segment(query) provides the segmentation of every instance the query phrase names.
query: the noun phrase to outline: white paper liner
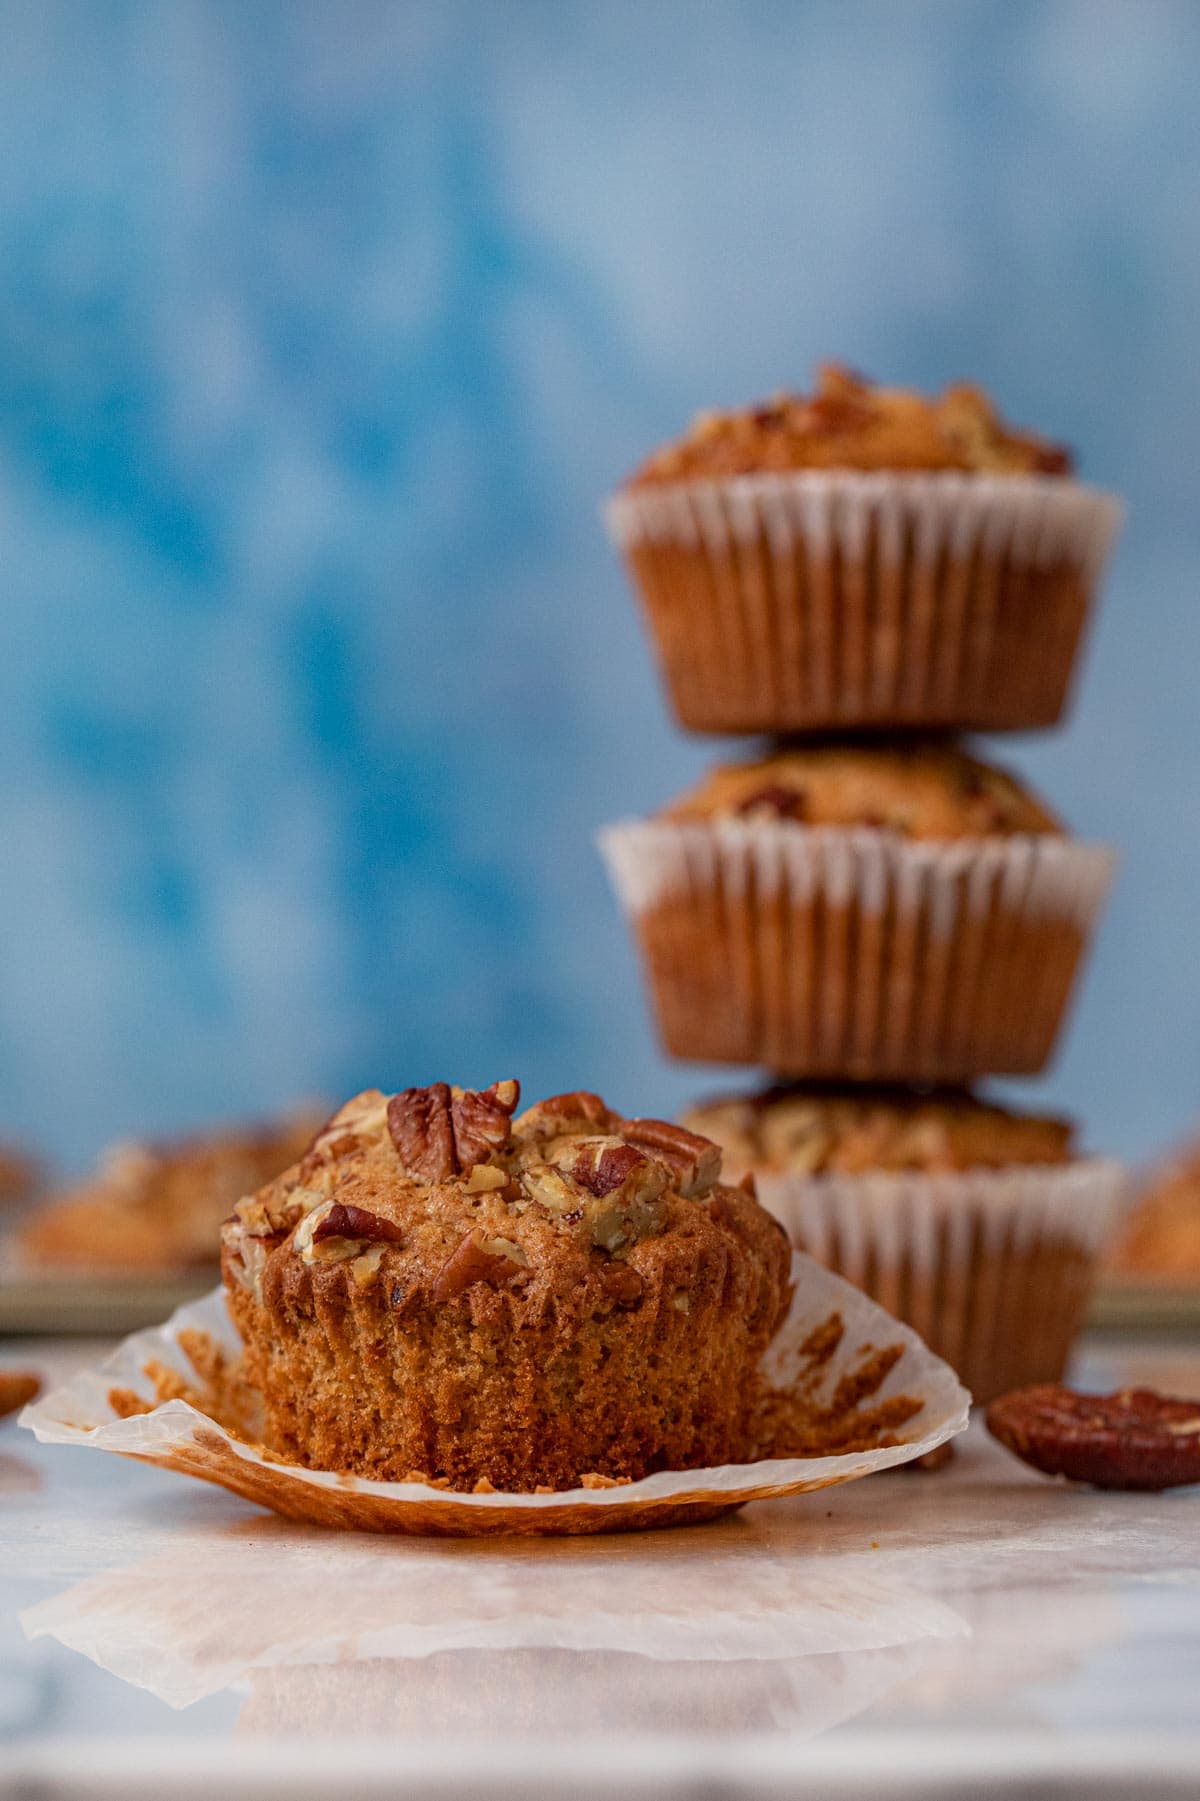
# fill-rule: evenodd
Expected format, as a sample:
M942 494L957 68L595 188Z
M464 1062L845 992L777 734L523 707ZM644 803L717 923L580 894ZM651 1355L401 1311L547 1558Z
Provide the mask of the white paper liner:
M1067 1243L1090 1256L1097 1256L1108 1240L1126 1190L1126 1171L1117 1161L1105 1158L1084 1158L1057 1165L1025 1165L936 1173L875 1171L857 1175L830 1173L808 1176L756 1171L758 1199L783 1222L795 1242L824 1264L837 1256L842 1275L856 1284L866 1275L866 1254L893 1261L901 1246L918 1271L928 1274L940 1259L936 1249L939 1231L948 1220L973 1222L985 1250L996 1251L1009 1244L1021 1250L1046 1241Z
M621 905L639 928L651 993L668 1050L700 1060L758 1063L794 1075L845 1075L916 1080L956 1079L979 1073L1033 1073L1048 1059L1073 985L1077 960L1098 919L1116 864L1110 849L1047 833L941 842L913 841L880 829L729 819L675 821L653 819L618 822L603 829L597 839ZM656 911L668 905L676 911L661 940L653 933Z
M1059 477L819 470L754 474L621 490L607 505L607 526L641 591L678 717L690 729L713 731L796 731L850 724L936 724L989 730L1050 726L1061 714L1092 595L1123 514L1115 497Z
M577 1489L548 1495L460 1493L417 1483L393 1483L281 1464L239 1440L185 1401L175 1399L128 1418L116 1418L108 1398L112 1388L128 1388L149 1399L155 1392L143 1369L155 1359L194 1383L194 1373L178 1341L183 1329L201 1330L233 1352L240 1348L220 1289L175 1313L165 1325L127 1338L96 1370L82 1372L25 1409L20 1419L42 1442L81 1445L141 1458L212 1480L291 1517L375 1531L465 1534L589 1532L679 1522L753 1499L803 1492L845 1482L916 1458L965 1429L970 1399L952 1372L913 1333L811 1258L798 1254L794 1260L795 1291L791 1309L763 1364L772 1383L792 1382L801 1365L801 1345L832 1313L840 1313L846 1328L838 1350L825 1368L815 1394L828 1397L869 1346L903 1345L903 1354L867 1406L903 1394L922 1401L922 1410L900 1429L902 1444L824 1457L786 1458L653 1475L631 1484L607 1489Z
M1120 499L1083 483L1047 475L994 476L956 471L920 472L797 470L689 480L622 489L608 500L603 513L613 541L623 550L642 541L675 541L723 550L731 540L749 542L762 532L781 545L798 535L848 555L860 553L872 529L878 529L887 559L898 562L906 537L913 534L931 562L948 547L964 556L980 545L1022 567L1046 567L1070 560L1093 581L1099 574L1125 513Z
M950 1173L886 1172L805 1176L756 1171L758 1198L783 1222L793 1242L902 1316L956 1369L981 1404L1017 1386L1060 1379L1085 1309L1094 1273L1125 1194L1126 1174L1120 1163L1095 1157L1058 1165L1024 1165Z
M868 912L881 913L892 906L925 906L940 935L949 937L963 913L982 914L997 894L1027 918L1060 917L1088 930L1093 926L1111 884L1117 858L1111 848L1052 834L1014 834L1008 837L966 838L950 842L916 841L872 827L807 826L789 821L718 818L694 821L624 820L600 829L598 843L624 911L637 916L663 899L710 886L718 869L731 893L782 894L806 905L818 893L840 907L855 897Z

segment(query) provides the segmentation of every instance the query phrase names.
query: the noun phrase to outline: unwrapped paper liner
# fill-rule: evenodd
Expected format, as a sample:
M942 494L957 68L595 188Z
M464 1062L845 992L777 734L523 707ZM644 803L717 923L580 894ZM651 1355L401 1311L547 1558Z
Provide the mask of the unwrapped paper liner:
M1061 716L1098 579L1123 515L1117 499L1077 482L1049 476L807 470L627 486L606 506L607 525L640 594L678 720L689 729L711 732L792 732L853 727L937 726L985 730L1046 728Z
M1060 1379L1084 1313L1100 1255L1111 1232L1126 1188L1122 1165L1105 1158L1080 1158L1058 1165L1018 1165L951 1172L883 1171L810 1175L755 1171L758 1197L785 1225L794 1244L871 1294L878 1303L907 1321L957 1372L980 1404L1017 1387Z
M904 1442L875 1449L655 1474L630 1484L549 1494L460 1493L417 1482L384 1482L277 1462L179 1398L159 1404L147 1413L116 1418L108 1396L114 1388L129 1388L149 1399L156 1392L143 1370L156 1360L194 1384L195 1375L178 1339L189 1328L236 1352L239 1346L220 1289L175 1313L165 1325L127 1338L97 1369L84 1371L26 1408L20 1419L41 1441L81 1445L128 1455L212 1481L287 1517L350 1529L475 1536L511 1533L568 1534L671 1525L710 1518L750 1500L799 1493L845 1482L919 1457L964 1429L971 1399L952 1372L912 1333L852 1287L804 1255L795 1255L793 1304L764 1361L765 1374L775 1387L792 1383L806 1366L801 1347L835 1313L845 1327L838 1349L822 1369L817 1397L830 1397L840 1380L858 1366L867 1347L903 1346L903 1353L867 1405L906 1395L923 1406L897 1433Z
M650 817L604 827L598 838L615 890L637 933L662 1040L670 1054L691 1060L756 1063L788 1075L943 1081L985 1073L1037 1073L1051 1055L1086 947L1109 887L1116 859L1108 848L1049 833L917 842L882 829L721 818L677 821Z

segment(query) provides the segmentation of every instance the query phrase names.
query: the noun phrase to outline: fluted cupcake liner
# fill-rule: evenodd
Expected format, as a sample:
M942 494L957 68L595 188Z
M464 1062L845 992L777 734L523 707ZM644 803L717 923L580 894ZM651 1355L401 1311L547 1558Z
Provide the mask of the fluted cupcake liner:
M794 1245L856 1285L908 1325L955 1370L979 1404L1020 1385L1060 1380L1084 1312L1095 1272L1124 1193L1124 1171L1109 1159L1082 1159L1061 1165L1023 1165L949 1173L879 1172L806 1176L763 1172L757 1175L758 1198L785 1224Z
M1025 729L1052 725L1062 714L1091 601L1123 511L1115 497L1062 477L936 473L867 473L834 470L768 473L625 488L607 503L606 523L640 593L676 718L684 728L707 732L778 733L870 727Z
M670 1054L684 1059L764 1065L789 1076L952 1082L983 1073L1035 1073L1053 1052L1081 958L1110 882L1114 859L1108 849L1046 834L937 843L916 842L870 828L802 827L788 822L632 820L607 827L599 838L616 891L634 926L662 1041Z
M383 1481L286 1462L247 1436L247 1421L226 1417L224 1390L209 1391L199 1370L215 1366L214 1351L236 1360L240 1348L221 1289L175 1313L163 1326L128 1337L99 1367L81 1371L24 1410L20 1420L43 1442L86 1446L140 1459L212 1482L287 1517L340 1529L462 1536L589 1533L699 1522L756 1499L818 1490L923 1456L965 1428L969 1398L945 1363L931 1355L915 1334L833 1273L801 1254L793 1255L791 1308L763 1361L763 1374L774 1387L799 1386L817 1411L850 1390L880 1349L895 1347L899 1358L876 1387L864 1383L851 1412L902 1397L916 1406L904 1425L871 1448L767 1457L748 1463L662 1471L628 1484L590 1484L551 1493L460 1492L418 1479Z

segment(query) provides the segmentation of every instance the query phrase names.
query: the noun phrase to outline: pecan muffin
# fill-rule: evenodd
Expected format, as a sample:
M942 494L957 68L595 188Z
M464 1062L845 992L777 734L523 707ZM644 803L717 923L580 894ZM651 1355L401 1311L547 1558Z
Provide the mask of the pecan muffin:
M1174 1156L1145 1181L1111 1255L1112 1270L1135 1281L1193 1284L1200 1280L1200 1144L1193 1143Z
M813 1084L776 1085L756 1094L724 1098L696 1107L684 1116L689 1129L706 1134L722 1147L726 1171L734 1178L765 1171L798 1176L912 1171L940 1173L1023 1164L1062 1164L1072 1155L1072 1122L1052 1116L1022 1114L979 1099L965 1089L922 1090L891 1086Z
M685 1124L720 1143L731 1175L753 1174L762 1203L778 1216L795 1244L855 1284L920 1334L981 1402L1030 1382L1057 1381L1063 1373L1122 1194L1122 1173L1116 1164L1076 1154L1070 1121L1009 1111L963 1091L806 1085L777 1086L759 1094L711 1102L684 1114Z
M14 1242L23 1262L46 1272L113 1275L170 1276L215 1265L219 1228L235 1201L290 1165L303 1152L321 1118L305 1111L274 1124L194 1136L171 1143L118 1145L108 1152L97 1176L68 1190L48 1196L42 1206L21 1223Z
M1116 501L1071 479L1071 456L1061 445L1005 426L980 388L959 384L933 400L906 390L879 387L836 366L825 366L812 395L788 395L739 411L702 413L684 438L653 453L620 489L608 508L608 525L642 600L679 723L698 731L748 732L907 726L1001 729L1052 725L1062 712L1091 599L1121 514Z
M748 1191L719 1184L720 1151L708 1140L661 1121L619 1118L591 1093L566 1094L541 1102L514 1119L519 1087L510 1080L476 1093L440 1084L392 1095L367 1090L336 1113L295 1168L238 1205L223 1231L223 1271L231 1313L244 1341L246 1374L264 1398L267 1445L291 1461L383 1479L415 1477L516 1491L575 1487L582 1478L635 1479L657 1470L734 1462L747 1454L760 1357L783 1317L790 1294L790 1254L784 1234Z
M871 746L860 743L789 748L743 764L724 766L651 819L608 827L600 842L639 943L662 1039L669 1053L687 1059L760 1064L789 1076L951 1082L986 1073L1034 1073L1051 1055L1087 938L1110 878L1111 854L1073 841L1043 805L1009 776L947 743Z

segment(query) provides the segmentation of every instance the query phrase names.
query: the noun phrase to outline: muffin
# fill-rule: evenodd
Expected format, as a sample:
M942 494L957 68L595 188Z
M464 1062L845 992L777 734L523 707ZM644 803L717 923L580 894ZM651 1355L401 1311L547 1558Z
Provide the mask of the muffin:
M38 1162L19 1146L8 1143L0 1143L0 1208L20 1206L36 1194L42 1179L42 1172Z
M663 1044L677 1058L759 1064L790 1076L956 1082L978 1073L1031 1073L1041 1069L1052 1052L1084 947L1112 873L1108 850L1074 842L1043 805L1009 776L948 743L840 744L781 749L749 762L719 766L700 786L649 819L608 827L600 839L615 887L634 925Z
M1121 1172L1114 1163L1077 1155L1069 1121L1015 1113L959 1090L921 1091L812 1085L776 1087L756 1095L710 1102L684 1115L687 1125L720 1143L731 1176L753 1174L761 1200L781 1219L795 1244L855 1284L915 1330L957 1373L979 1403L1018 1386L1060 1379L1084 1312L1097 1264L1121 1198Z
M171 1276L216 1265L219 1228L237 1199L256 1189L301 1156L322 1118L306 1112L270 1125L222 1131L156 1145L132 1143L112 1147L95 1178L48 1198L44 1205L22 1222L14 1238L22 1263L51 1273Z
M232 1316L244 1342L246 1375L263 1397L267 1446L289 1461L386 1480L420 1477L466 1490L483 1483L508 1492L571 1488L586 1480L633 1480L655 1471L722 1464L748 1456L760 1360L790 1298L790 1250L777 1222L744 1190L719 1184L720 1152L711 1142L661 1121L618 1118L592 1093L567 1094L544 1101L514 1119L519 1085L508 1080L477 1093L439 1084L391 1096L367 1090L336 1113L299 1164L238 1206L223 1232L223 1272Z
M878 387L838 367L825 366L812 395L787 395L741 411L700 414L686 437L654 453L621 487L607 508L607 524L639 593L677 720L693 731L782 733L855 727L1033 728L1053 725L1064 709L1077 651L1121 508L1113 498L1073 480L1066 449L1004 425L981 389L960 384L933 400L908 391Z
M1138 1282L1200 1284L1200 1144L1191 1144L1152 1174L1141 1190L1113 1250L1109 1263L1114 1272Z

